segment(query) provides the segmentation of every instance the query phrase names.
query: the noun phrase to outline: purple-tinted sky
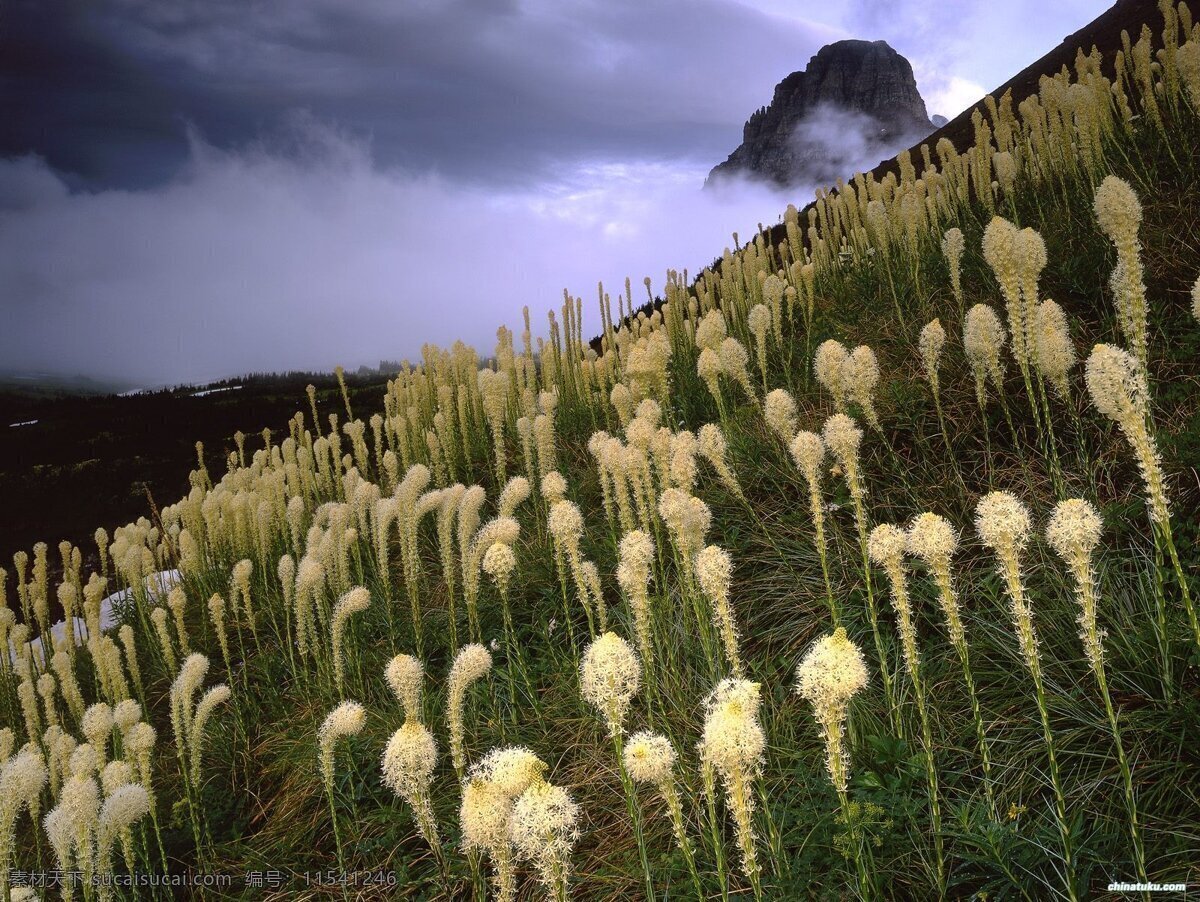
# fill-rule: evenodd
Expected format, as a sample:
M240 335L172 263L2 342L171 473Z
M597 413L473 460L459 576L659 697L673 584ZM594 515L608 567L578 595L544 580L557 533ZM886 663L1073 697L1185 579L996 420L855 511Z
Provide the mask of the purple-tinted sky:
M695 270L719 254L734 230L749 235L758 222L775 222L787 202L805 203L810 191L774 192L753 184L700 194L704 174L739 144L742 121L824 44L843 37L884 38L911 60L930 113L955 114L1107 8L1096 0L991 2L844 0L815 5L763 0L195 0L9 0L0 18L0 370L31 369L120 377L151 383L203 380L250 370L350 366L418 354L422 342L464 338L486 351L500 322L518 324L523 303L542 321L565 287L591 303L598 279L616 292L626 275L661 286L667 267ZM854 135L829 135L854 166Z

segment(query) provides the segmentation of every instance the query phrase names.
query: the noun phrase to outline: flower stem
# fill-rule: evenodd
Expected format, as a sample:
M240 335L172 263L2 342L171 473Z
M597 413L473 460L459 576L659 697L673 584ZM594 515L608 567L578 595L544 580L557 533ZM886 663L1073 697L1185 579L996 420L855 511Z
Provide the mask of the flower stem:
M623 737L618 731L612 738L614 750L620 776L625 793L627 809L636 838L645 884L647 900L653 900L655 896L653 880L649 862L640 808L637 802L636 790L624 764Z

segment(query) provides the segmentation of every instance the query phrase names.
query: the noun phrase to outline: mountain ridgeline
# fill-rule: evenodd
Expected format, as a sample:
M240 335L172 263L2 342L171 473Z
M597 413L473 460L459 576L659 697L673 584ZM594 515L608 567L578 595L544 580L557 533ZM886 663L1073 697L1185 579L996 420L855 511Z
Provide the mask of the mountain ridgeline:
M755 112L744 125L742 144L722 163L713 168L705 184L707 188L730 176L749 176L782 185L826 185L874 163L921 139L935 128L916 85L911 64L884 41L843 40L823 47L802 71L791 73L776 86L771 103Z

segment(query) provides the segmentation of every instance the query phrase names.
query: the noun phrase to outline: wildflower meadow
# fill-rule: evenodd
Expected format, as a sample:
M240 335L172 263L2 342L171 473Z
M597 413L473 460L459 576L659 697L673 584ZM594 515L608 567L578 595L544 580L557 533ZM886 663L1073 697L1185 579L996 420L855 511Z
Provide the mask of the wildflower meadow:
M589 341L580 298L568 296L535 329L528 307L520 334L500 327L494 349L428 346L375 398L310 388L286 427L234 435L221 459L199 446L187 495L123 527L95 531L96 571L70 542L16 553L0 584L0 884L4 899L173 898L177 890L121 881L136 874L226 873L235 881L202 897L480 899L1082 899L1105 895L1110 882L1200 883L1200 639L1197 531L1200 454L1200 34L1186 5L1170 3L1111 60L1087 49L1030 97L989 97L974 114L974 143L958 149L947 138L900 155L883 176L860 174L724 252L707 270L597 293L602 334ZM55 871L82 875L42 889L23 878ZM281 875L272 887L244 881L254 871Z

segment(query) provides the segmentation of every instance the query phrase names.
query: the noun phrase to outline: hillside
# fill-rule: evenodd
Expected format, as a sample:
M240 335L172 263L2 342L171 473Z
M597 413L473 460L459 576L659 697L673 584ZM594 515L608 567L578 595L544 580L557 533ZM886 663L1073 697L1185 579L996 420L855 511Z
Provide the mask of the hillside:
M16 640L12 665L0 667L0 824L0 875L11 884L30 871L225 875L203 898L1125 899L1127 882L1196 883L1200 808L1191 777L1200 761L1200 530L1200 222L1194 202L1200 135L1200 35L1186 6L1145 12L1153 38L1125 3L1117 9L1135 35L1129 56L1082 55L1034 96L989 108L967 141L905 156L727 254L693 280L672 271L659 309L626 317L631 298L604 304L599 353L583 338L579 300L567 298L541 351L505 328L490 359L464 346L432 348L378 393L330 386L266 438L250 426L238 451L193 469L184 496L101 538L95 575L65 548L34 548L9 579L0 641ZM93 641L43 661L28 640L51 636L53 598L84 620ZM148 574L179 571L169 594L144 588ZM162 886L112 894L171 899ZM99 630L110 609L121 629Z
M321 399L340 394L334 375L297 373L266 377L250 376L233 381L239 390L209 393L192 386L119 395L103 384L85 395L88 384L77 382L32 388L19 382L7 387L0 385L0 427L8 431L0 448L0 498L8 508L22 513L0 521L0 561L10 562L17 549L29 549L36 541L67 541L83 550L87 568L96 569L100 562L92 538L97 525L109 529L149 512L148 497L160 504L178 497L188 486L185 463L196 458L195 443L203 444L208 465L217 469L235 449L234 432L259 433L265 426L280 433L305 396L305 386L314 383ZM375 397L387 379L349 376L348 383L352 398Z

